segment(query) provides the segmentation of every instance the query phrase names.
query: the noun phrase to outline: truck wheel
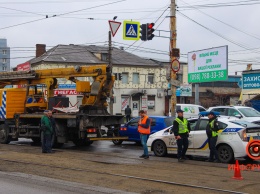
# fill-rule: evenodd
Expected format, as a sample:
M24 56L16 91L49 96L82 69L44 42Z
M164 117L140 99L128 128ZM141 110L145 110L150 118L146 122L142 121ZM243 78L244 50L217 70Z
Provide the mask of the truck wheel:
M9 131L9 127L7 125L3 124L1 124L0 127L0 143L2 144L6 144L10 143Z
M61 148L64 144L65 143L60 143L57 141L57 137L55 132L52 136L52 147L55 148Z
M160 140L159 140L153 143L153 150L155 155L161 157L166 155L167 153L167 148L164 142Z
M94 141L86 141L86 144L84 145L88 146L92 144L93 144Z
M41 138L39 137L33 137L31 138L35 146L36 145L40 145L41 143Z
M77 146L88 146L92 144L94 142L92 141L88 141L84 139L75 139L77 140L73 140L73 143Z
M220 145L217 150L218 152L218 154L220 162L224 163L228 163L233 162L234 158L234 154L232 148L230 146L226 145Z
M117 139L111 141L116 145L121 145L123 141L124 140L115 140Z

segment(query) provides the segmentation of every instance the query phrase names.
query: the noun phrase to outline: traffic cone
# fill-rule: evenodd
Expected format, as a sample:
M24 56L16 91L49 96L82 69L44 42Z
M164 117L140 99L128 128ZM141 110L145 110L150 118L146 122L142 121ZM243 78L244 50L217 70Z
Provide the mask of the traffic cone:
M236 163L234 169L234 176L231 178L239 180L243 180L243 177L241 175L240 168L238 160L236 160Z

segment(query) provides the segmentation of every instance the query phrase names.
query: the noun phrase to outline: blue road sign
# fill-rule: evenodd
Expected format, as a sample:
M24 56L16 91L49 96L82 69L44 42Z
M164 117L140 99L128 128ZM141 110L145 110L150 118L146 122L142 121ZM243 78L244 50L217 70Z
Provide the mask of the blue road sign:
M131 21L124 21L123 24L123 39L126 40L139 40L140 38L139 39L140 24L139 22Z

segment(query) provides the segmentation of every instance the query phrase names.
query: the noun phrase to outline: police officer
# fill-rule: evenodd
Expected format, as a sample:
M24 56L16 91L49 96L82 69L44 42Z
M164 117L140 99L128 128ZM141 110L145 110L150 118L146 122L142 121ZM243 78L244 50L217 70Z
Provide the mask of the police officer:
M183 110L180 109L176 111L178 116L174 121L172 130L174 133L176 141L177 139L178 153L177 152L178 161L181 162L188 158L185 155L188 148L188 140L190 129L190 125L187 119L183 118Z
M217 150L216 149L216 145L218 137L218 131L219 129L215 113L213 112L209 112L208 115L209 120L208 124L206 128L207 138L208 136L208 141L210 152L209 160L206 161L213 162L220 162L218 156Z

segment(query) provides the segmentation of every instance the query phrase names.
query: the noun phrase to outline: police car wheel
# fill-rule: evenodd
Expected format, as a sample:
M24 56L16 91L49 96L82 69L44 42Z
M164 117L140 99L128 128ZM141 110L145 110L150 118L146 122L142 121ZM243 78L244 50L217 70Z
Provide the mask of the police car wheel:
M153 146L153 150L155 155L161 157L166 155L167 153L167 148L164 142L160 140L157 140L159 141L154 142Z
M234 158L234 154L232 148L230 146L226 145L223 145L219 146L217 150L218 150L218 154L220 162L224 163L228 163L233 162Z

